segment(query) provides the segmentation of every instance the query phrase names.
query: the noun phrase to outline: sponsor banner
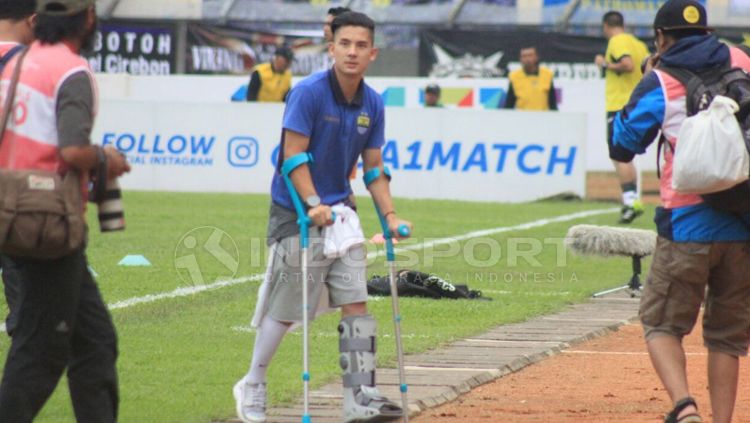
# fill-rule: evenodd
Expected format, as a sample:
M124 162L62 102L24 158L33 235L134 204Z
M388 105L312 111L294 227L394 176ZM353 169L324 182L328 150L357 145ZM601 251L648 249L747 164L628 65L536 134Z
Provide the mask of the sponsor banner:
M115 20L115 21L101 21L94 40L93 52L86 56L94 72L107 73L125 73L133 75L169 75L175 73L176 55L177 47L175 25L168 23L151 23L136 21Z
M188 26L188 48L186 69L188 73L209 74L240 74L247 75L255 65L271 61L277 46L284 45L291 46L296 54L292 66L292 72L296 75L307 75L318 70L325 69L331 64L322 35L322 29L304 31L296 30L292 31L280 30L260 32L240 25L230 26L222 26L193 23Z
M557 78L590 80L602 78L602 72L593 63L595 55L606 51L606 40L601 38L541 32L528 30L508 31L465 31L427 30L422 32L420 39L420 75L433 77L478 78L486 78L504 76L520 66L518 57L521 47L536 46L543 65L554 71Z
M247 83L247 77L207 76L173 76L169 78L98 75L103 99L149 101L153 102L226 103L232 96L245 88ZM504 100L509 82L505 78L489 79L453 79L407 78L366 78L367 83L381 95L388 108L423 108L424 88L429 83L438 83L442 89L441 103L448 109L496 109ZM560 79L555 81L561 111L580 113L587 115L586 152L586 163L589 170L610 171L611 167L605 140L606 128L604 94L604 80L585 81L581 80ZM655 159L643 161L646 169L655 169ZM544 117L538 117L542 122Z
M604 74L594 63L595 54L604 54L607 46L607 40L603 38L532 31L460 31L426 30L421 33L419 63L420 75L432 78L490 78L506 76L511 72L520 68L519 53L521 48L531 46L536 47L540 58L540 64L554 71L556 80L568 80L591 81L604 79ZM750 45L750 33L733 30L721 30L716 32L725 42ZM653 38L641 37L642 41L648 46L653 46Z
M475 201L521 202L543 198L566 192L585 195L585 115L562 113L552 114L531 112L435 109L393 109L388 112L386 125L387 143L383 150L384 163L394 171L394 182L391 189L395 196L413 198L453 199ZM546 128L539 125L540 118L544 120Z
M585 118L582 114L559 113L553 114L472 110L426 109L387 109L386 144L383 150L384 161L394 172L393 194L400 197L512 202L529 201L566 192L585 195ZM134 172L123 177L121 183L124 189L204 192L268 193L273 174L284 105L239 104L218 104L208 108L200 104L104 100L93 136L97 144L114 146L128 156ZM364 185L356 180L353 185L358 193L365 193ZM539 125L539 119L544 119L545 125ZM466 188L482 186L481 190Z
M106 101L101 102L101 107L93 135L94 142L101 145L112 145L125 154L132 165L133 171L122 178L121 184L125 189L192 192L268 192L273 171L270 155L277 144L283 105L267 105L233 104L205 106L198 103L163 103L128 101Z
M508 87L507 78L486 79L378 78L369 78L368 82L383 98L385 105L391 107L422 108L424 103L424 89L428 83L438 83L441 88L441 102L448 110L459 109L487 110L491 112L504 102ZM606 142L606 126L604 80L589 80L561 79L555 81L560 112L580 113L586 116L586 129L584 135L586 150L585 162L588 170L611 171L612 167L608 154ZM547 118L557 112L535 114L536 125L546 126ZM656 159L642 159L644 169L656 170ZM448 113L448 119L452 119L452 114Z

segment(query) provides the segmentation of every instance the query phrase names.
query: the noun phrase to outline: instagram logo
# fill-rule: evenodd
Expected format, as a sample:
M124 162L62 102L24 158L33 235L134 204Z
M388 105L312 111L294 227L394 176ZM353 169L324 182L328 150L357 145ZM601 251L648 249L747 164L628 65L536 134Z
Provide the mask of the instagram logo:
M248 168L256 165L258 161L258 151L259 149L257 140L251 137L235 137L229 141L228 148L228 162L234 167L244 167Z

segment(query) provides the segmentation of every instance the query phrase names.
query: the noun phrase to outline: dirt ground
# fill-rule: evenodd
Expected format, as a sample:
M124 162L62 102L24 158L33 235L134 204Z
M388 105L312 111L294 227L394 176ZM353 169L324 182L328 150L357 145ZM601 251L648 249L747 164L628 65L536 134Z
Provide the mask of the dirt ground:
M417 423L480 422L511 422L516 423L549 422L615 422L622 423L659 422L671 407L668 396L653 371L643 343L640 325L631 324L608 336L574 346L566 352L531 366L521 371L480 387L454 401L439 408L425 412L413 421ZM706 372L707 358L700 332L698 328L686 340L688 374L692 396L696 398L704 421L711 422L711 417ZM748 360L742 359L739 391L734 422L750 422L750 372Z
M587 172L586 177L586 199L591 200L614 201L619 203L621 200L621 190L619 181L615 172ZM643 172L641 175L640 184L642 200L645 204L659 204L659 181L655 172Z

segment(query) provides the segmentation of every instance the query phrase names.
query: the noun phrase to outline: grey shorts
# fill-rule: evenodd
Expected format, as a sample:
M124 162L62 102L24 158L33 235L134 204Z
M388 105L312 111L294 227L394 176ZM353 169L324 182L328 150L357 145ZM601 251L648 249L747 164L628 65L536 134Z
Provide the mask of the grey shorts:
M323 253L324 245L319 228L310 228L310 246L308 250L308 269L309 317L313 318L325 286L328 290L328 305L332 307L367 302L366 270L367 252L363 245L354 247L343 257L335 259L326 259ZM271 276L266 312L275 320L286 322L302 321L302 290L301 255L299 235L283 238L276 246L274 254L269 265Z

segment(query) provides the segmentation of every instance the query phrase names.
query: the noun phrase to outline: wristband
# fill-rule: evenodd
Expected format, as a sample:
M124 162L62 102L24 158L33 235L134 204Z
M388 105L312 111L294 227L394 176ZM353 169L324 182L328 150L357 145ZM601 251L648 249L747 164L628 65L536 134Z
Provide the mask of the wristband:
M383 218L387 218L388 216L392 214L395 215L396 213L397 212L393 211L393 210L388 212L383 215Z

